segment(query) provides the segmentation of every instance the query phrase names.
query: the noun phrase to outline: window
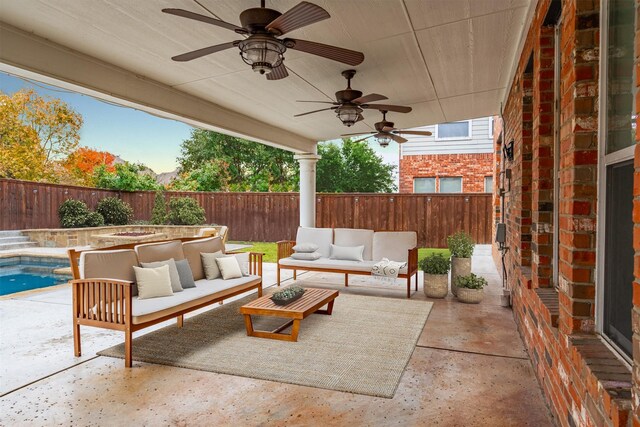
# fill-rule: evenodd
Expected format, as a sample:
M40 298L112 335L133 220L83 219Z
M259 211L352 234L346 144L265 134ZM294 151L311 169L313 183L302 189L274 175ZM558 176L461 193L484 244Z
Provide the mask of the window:
M436 140L449 139L467 139L471 138L471 121L463 121L459 122L454 122L444 123L436 125Z
M633 170L635 120L634 105L635 84L634 79L634 0L605 0L601 17L601 48L600 89L600 116L599 151L604 154L599 163L598 213L597 274L597 328L604 338L616 348L629 360L632 356L632 291L634 258L632 209L633 205Z
M414 178L414 193L436 193L435 186L435 178Z
M487 193L492 193L493 191L493 177L491 176L488 176L484 177L484 191Z
M439 179L440 181L440 193L462 193L462 177L444 177Z

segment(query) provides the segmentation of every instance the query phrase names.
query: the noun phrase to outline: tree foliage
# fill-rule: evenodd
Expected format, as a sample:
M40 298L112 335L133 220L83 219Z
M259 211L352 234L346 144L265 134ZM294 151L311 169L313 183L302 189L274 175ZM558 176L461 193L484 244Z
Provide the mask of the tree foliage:
M391 192L396 190L394 179L394 171L396 166L384 163L383 159L365 142L354 142L349 139L344 139L341 145L334 143L323 143L318 145L318 153L323 158L317 162L317 192Z
M81 128L83 121L81 116L60 99L40 97L34 90L21 90L10 96L0 91L0 177L19 179L56 182L60 173L57 169L58 163L75 150L79 144Z
M291 152L211 131L195 129L188 140L183 141L181 156L179 160L181 175L174 183L173 188L204 191L292 191L297 189L298 166Z
M115 170L112 172L109 171L106 165L100 165L95 169L93 178L96 187L124 191L149 190L154 190L161 189L162 187L148 171L146 167L140 164L135 164L126 162L124 163L115 165Z
M87 147L80 147L69 155L62 164L64 168L75 183L86 186L91 186L95 185L95 180L94 171L100 166L104 166L106 172L112 173L116 171L114 163L116 157L112 154L108 152L95 150Z
M151 224L156 225L163 225L167 223L168 217L167 208L164 193L160 190L156 192L154 202L154 206L152 211Z

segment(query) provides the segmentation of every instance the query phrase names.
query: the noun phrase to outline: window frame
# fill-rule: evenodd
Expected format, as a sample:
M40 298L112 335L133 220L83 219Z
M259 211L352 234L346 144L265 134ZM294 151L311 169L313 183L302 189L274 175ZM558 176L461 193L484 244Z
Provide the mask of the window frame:
M491 176L484 176L484 193L487 193L492 194L494 189L493 182L493 175L489 175ZM492 185L490 191L487 190L487 179L490 178L491 180Z
M439 176L438 179L437 192L441 194L463 194L464 192L464 186L463 177L461 176ZM460 191L458 192L442 192L442 179L459 179L460 181Z
M472 140L472 120L459 120L461 121L448 122L435 125L435 131L434 136L436 141L442 141L465 140ZM468 132L468 137L439 137L439 126L449 123L462 123L467 122Z
M629 355L610 338L606 335L604 322L605 316L604 286L605 276L605 244L607 201L606 187L607 183L606 174L608 165L615 164L634 159L635 143L630 146L614 152L607 154L607 127L608 123L607 110L608 87L607 83L608 73L608 58L606 54L609 46L608 34L609 28L609 0L600 0L600 34L599 79L598 84L599 88L598 113L598 164L597 201L596 256L595 286L596 290L595 307L595 328L598 335L620 358L630 366L633 362L633 355ZM634 95L637 91L634 83L633 87ZM635 80L635 67L633 74Z
M434 194L438 192L437 179L435 176L431 177L417 176L419 177L413 177L413 193L416 194ZM418 180L419 179L433 179L434 185L434 191L433 193L419 192L416 191L416 180Z

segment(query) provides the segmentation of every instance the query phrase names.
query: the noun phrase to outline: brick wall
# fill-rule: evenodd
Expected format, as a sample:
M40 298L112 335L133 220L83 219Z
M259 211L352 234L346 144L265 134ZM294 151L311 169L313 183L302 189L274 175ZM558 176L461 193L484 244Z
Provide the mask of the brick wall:
M489 153L477 153L475 154L450 154L428 155L404 155L400 160L399 180L401 193L412 193L414 186L414 178L445 177L462 177L462 189L463 193L484 192L484 177L493 175L493 155ZM436 192L439 188L439 183L436 178Z
M634 175L634 190L633 219L634 223L633 244L635 252L634 274L635 278L633 285L633 308L632 315L633 337L633 346L634 362L632 396L633 407L632 408L634 425L640 425L640 313L640 77L636 77L636 92L635 96L636 118L636 143L634 161L635 172ZM640 0L636 0L636 26L635 49L635 61L636 76L640 76Z
M640 232L640 148L636 150L635 203L634 207L636 262L634 292L634 405L631 398L632 376L628 367L607 347L595 332L595 288L598 131L599 0L563 0L562 5L560 52L561 63L559 137L556 142L554 135L553 95L554 39L553 27L544 24L551 0L540 0L537 6L504 109L504 133L500 142L497 133L494 137L496 172L511 169L511 190L507 192L501 206L497 184L494 193L497 219L504 212L507 231L506 269L516 323L530 355L538 379L558 424L564 426L622 426L639 420L640 392ZM559 237L559 290L552 288L552 244ZM554 207L553 192L553 164L555 143L559 152L559 203ZM503 144L512 140L515 148L514 161L506 162L500 154ZM559 236L553 236L553 209L559 212ZM640 96L635 105L640 108ZM635 44L640 43L639 33Z

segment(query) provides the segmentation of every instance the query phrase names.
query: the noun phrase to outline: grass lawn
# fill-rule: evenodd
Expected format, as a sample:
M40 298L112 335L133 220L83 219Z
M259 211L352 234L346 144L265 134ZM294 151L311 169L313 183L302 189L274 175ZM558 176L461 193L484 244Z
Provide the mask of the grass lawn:
M276 243L266 242L240 242L234 241L228 243L249 244L253 247L243 250L245 251L260 252L264 254L263 258L263 262L275 263L277 260L277 247ZM449 249L427 248L419 248L419 260L420 260L433 253L439 253L448 258L450 255Z

